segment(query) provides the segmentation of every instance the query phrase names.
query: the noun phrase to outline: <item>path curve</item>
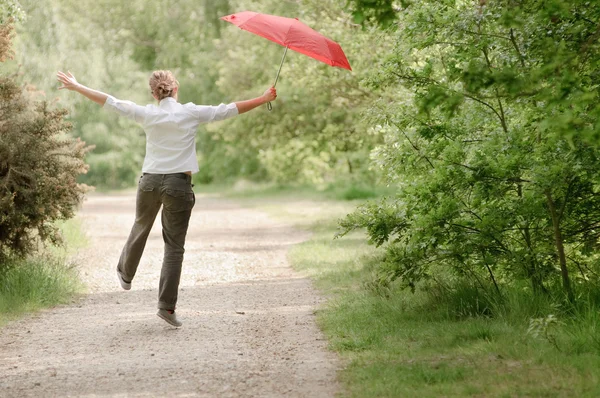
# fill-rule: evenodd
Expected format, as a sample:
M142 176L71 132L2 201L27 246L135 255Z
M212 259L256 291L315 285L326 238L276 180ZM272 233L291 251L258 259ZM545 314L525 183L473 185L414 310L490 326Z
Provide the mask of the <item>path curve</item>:
M184 324L180 329L172 328L156 316L157 287L163 248L159 216L152 231L131 291L126 292L117 287L114 270L120 251L134 220L134 194L110 195L95 194L87 198L79 214L89 241L89 246L75 256L82 278L89 285L90 294L72 305L53 308L11 323L0 330L0 395L11 397L70 396L300 397L333 397L338 390L335 375L338 365L336 357L326 349L326 342L315 324L314 310L322 301L307 279L301 277L290 268L286 260L287 249L307 238L306 234L274 220L264 213L215 197L198 195L188 234L177 312Z

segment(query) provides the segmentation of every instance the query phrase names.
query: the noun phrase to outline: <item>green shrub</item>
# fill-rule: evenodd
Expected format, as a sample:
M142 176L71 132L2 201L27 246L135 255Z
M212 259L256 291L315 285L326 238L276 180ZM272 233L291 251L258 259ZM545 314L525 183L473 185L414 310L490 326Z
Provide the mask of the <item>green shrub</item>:
M58 241L57 228L51 224L57 220L62 220L71 218L87 187L76 182L77 175L88 171L83 159L86 151L85 143L68 136L72 126L63 119L67 111L50 109L47 103L35 100L36 90L20 88L14 77L0 76L0 260L10 254L25 255L33 249L35 239Z
M331 184L324 190L334 199L341 200L349 200L347 201L374 198L381 196L384 191L382 188L369 185L365 183L346 181L342 180Z
M367 115L383 136L384 142L372 152L373 166L382 170L386 183L399 189L391 198L361 206L341 223L343 231L366 228L371 242L385 246L387 256L381 271L400 279L411 289L418 281L436 277L439 270L477 286L489 282L498 294L511 285L527 281L535 294L543 295L561 285L563 292L556 300L575 302L580 289L598 281L600 199L597 144L600 136L600 91L598 28L589 22L600 16L600 7L598 2L551 0L514 2L452 2L453 6L437 1L414 2L397 14L400 29L390 31L397 43L380 68L374 68L367 82L375 91L383 89L394 99Z
M4 62L8 59L12 59L14 54L11 48L11 40L13 33L12 19L8 23L0 24L0 62Z
M103 153L91 153L85 158L93 172L86 175L81 181L93 186L111 189L121 189L128 188L135 185L140 174L140 169L141 161L133 154L124 155L125 151L111 151Z
M261 164L258 158L258 151L251 146L246 144L238 145L238 143L227 141L218 136L207 133L202 127L197 135L197 147L199 167L199 172L194 175L194 183L199 184L208 184L213 183L218 184L231 183L240 178L252 181L263 181L267 179L266 170Z

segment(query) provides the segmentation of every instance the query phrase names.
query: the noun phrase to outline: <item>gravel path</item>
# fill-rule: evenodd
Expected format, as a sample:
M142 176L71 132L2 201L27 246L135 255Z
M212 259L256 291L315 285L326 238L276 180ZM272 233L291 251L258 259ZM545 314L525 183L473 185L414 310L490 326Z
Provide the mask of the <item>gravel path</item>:
M338 364L334 355L326 350L326 343L315 324L313 312L322 301L307 280L291 270L285 258L289 247L307 238L305 234L273 220L263 213L217 198L198 195L188 234L177 313L184 324L181 329L172 328L156 316L157 289L163 248L159 216L150 237L131 291L124 292L118 288L114 274L115 265L134 218L135 195L92 195L86 201L79 215L89 240L89 246L76 255L82 276L91 293L72 305L54 308L11 323L0 330L0 397L98 396L275 397L333 397L338 390L335 375Z

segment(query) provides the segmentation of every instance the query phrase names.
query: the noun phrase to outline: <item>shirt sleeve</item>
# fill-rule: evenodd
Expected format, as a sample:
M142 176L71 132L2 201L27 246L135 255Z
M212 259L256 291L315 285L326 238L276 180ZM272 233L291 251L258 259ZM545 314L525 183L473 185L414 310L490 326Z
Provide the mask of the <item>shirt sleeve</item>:
M196 105L196 109L200 123L206 123L210 122L223 120L238 115L239 112L235 103L225 104L223 103L217 106L212 106Z
M146 113L146 108L142 106L135 104L134 102L116 99L115 97L109 95L103 107L105 109L115 112L120 115L131 119L139 123L143 123L145 119Z

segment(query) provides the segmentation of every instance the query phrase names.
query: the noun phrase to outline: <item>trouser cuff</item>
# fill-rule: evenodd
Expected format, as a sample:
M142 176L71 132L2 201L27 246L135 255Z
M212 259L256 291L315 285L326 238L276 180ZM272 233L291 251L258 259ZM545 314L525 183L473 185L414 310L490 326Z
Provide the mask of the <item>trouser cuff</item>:
M173 304L169 304L161 302L159 302L157 306L158 309L162 309L172 311L176 310L175 309L175 305Z

